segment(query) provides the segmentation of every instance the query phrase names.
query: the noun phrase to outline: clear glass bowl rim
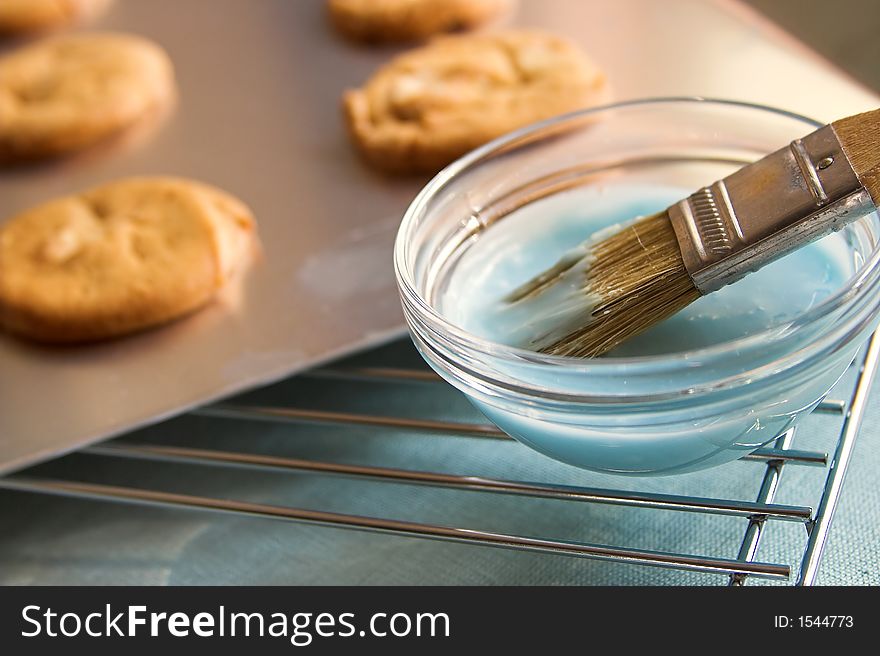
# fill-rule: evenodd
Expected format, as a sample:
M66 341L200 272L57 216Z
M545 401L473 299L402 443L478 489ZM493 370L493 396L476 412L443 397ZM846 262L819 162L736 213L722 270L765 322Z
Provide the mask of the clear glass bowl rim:
M472 151L440 171L415 197L404 214L394 245L394 265L397 282L404 300L435 328L443 331L459 345L506 361L560 367L571 373L595 374L656 372L666 367L680 366L683 360L707 361L728 356L737 351L749 350L771 341L777 341L783 332L786 340L805 330L814 322L846 306L880 271L880 243L845 286L823 301L790 321L738 339L711 346L668 354L632 357L585 359L543 354L494 342L477 336L449 322L428 303L417 290L406 261L409 237L418 220L427 210L428 203L456 178L514 142L560 124L608 111L651 106L700 105L730 107L769 113L803 122L807 126L820 127L825 124L790 111L750 102L697 96L670 96L622 101L568 113L527 126L498 138ZM715 381L711 388L725 387L735 381ZM750 376L759 373L752 369Z

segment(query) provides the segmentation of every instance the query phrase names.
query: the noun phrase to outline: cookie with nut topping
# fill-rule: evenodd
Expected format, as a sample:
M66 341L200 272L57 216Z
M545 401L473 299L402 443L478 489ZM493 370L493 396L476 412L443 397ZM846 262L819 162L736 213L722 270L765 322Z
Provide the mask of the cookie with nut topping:
M508 31L494 34L439 37L423 47L401 55L382 68L359 89L346 92L343 98L344 115L351 138L365 159L375 167L391 173L434 172L470 150L500 135L535 121L606 102L610 96L607 80L601 69L575 44L561 37L537 31Z
M107 33L90 33L50 38L16 50L0 58L0 163L61 155L87 148L159 114L170 105L174 97L174 77L170 59L158 45L146 39L131 35Z
M12 333L38 341L64 343L92 341L120 336L171 321L206 305L225 284L239 276L256 251L256 228L251 212L241 201L218 189L195 181L172 178L131 178L109 183L77 195L56 199L19 214L0 229L0 325Z
M80 22L98 15L109 4L110 0L0 0L0 34L21 34L53 29L66 25Z

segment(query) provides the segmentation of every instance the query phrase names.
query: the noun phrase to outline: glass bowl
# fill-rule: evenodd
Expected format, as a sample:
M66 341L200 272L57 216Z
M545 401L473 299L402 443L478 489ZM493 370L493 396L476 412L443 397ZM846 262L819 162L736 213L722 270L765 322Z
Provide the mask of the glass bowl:
M812 411L847 369L862 344L877 326L880 307L880 218L872 213L826 239L838 241L848 260L848 281L806 312L756 333L699 349L639 357L610 357L586 360L544 355L488 341L452 323L437 307L461 257L501 221L523 208L574 189L608 183L656 184L695 190L817 128L819 123L784 111L743 103L692 98L672 98L628 102L561 116L514 132L473 152L443 170L418 195L405 214L395 244L394 263L403 309L413 340L428 364L506 433L543 454L586 469L627 474L672 474L709 467L742 457L764 445Z

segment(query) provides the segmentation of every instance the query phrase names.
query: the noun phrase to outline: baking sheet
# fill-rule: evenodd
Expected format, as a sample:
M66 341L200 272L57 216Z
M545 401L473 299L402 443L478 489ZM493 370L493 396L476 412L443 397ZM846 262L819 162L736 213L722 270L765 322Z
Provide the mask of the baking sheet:
M396 50L359 48L342 41L328 28L322 0L116 0L106 15L87 29L130 31L152 38L168 50L176 66L180 97L172 116L138 143L117 144L62 163L0 171L0 217L7 217L32 204L118 177L147 173L195 177L229 190L246 201L256 212L265 249L264 259L246 278L241 293L169 327L114 342L78 348L40 348L0 335L0 472L11 470L287 374L399 334L403 329L390 259L394 233L406 205L425 179L388 179L366 169L353 154L342 129L338 108L341 91L362 81ZM769 103L827 120L874 106L876 97L744 7L730 1L682 0L522 0L513 24L550 29L578 40L608 72L618 99L664 95L705 95Z

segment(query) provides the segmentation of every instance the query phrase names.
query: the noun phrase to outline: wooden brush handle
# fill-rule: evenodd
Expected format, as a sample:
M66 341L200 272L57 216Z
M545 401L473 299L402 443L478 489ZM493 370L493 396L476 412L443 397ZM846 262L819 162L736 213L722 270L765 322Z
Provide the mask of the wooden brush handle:
M880 109L877 109L834 121L831 125L841 143L844 151L861 183L870 194L875 204L880 208Z

